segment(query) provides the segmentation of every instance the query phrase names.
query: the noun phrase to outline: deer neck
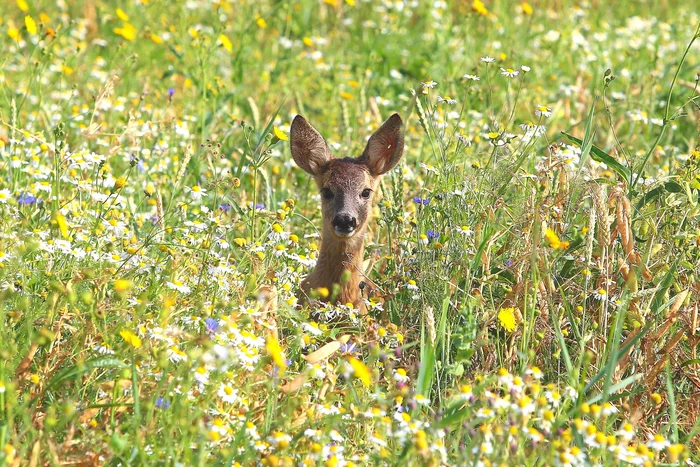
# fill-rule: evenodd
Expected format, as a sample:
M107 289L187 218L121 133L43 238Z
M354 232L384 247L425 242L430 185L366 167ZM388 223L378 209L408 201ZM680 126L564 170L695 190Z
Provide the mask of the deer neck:
M361 276L364 245L364 228L348 239L339 239L324 226L323 237L319 257L315 268L310 277L309 284L312 288L325 287L332 292L334 283L341 285L341 291L336 301L343 304L351 303L359 308L361 297L359 285Z

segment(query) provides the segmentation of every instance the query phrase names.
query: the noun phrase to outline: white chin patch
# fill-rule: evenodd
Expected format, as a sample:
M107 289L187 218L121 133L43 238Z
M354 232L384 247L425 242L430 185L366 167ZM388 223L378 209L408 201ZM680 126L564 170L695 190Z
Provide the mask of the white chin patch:
M354 229L351 231L339 231L338 229L334 229L337 236L347 238L353 236L356 231L356 229Z

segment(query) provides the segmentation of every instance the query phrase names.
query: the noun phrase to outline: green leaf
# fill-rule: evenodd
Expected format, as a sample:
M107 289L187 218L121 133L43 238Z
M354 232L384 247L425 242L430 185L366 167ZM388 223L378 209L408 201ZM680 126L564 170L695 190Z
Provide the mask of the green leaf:
M590 153L592 158L598 162L604 163L622 177L625 182L629 184L631 179L631 173L630 169L624 166L611 156L596 146L591 144ZM583 147L583 141L580 139L563 132L561 134L568 140Z
M420 368L416 388L417 393L429 399L433 377L435 373L435 359L436 349L434 343L431 343L426 328L427 324L424 324L421 334Z
M643 374L637 373L615 384L610 386L608 393L611 394L616 392L637 381L643 377ZM593 404L601 400L607 394L601 393L591 398L586 402L589 404Z
M684 191L683 187L675 181L668 181L662 186L658 186L648 192L644 194L637 204L636 209L639 210L645 205L654 200L658 198L662 195L664 191L672 193L679 193Z

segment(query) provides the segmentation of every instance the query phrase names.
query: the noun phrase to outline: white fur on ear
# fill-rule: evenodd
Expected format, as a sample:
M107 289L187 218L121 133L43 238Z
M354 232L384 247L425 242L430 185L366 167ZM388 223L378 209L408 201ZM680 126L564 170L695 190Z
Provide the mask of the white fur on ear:
M404 141L402 128L403 124L402 120L398 114L393 114L370 138L364 151L359 159L364 161L368 165L373 176L381 175L387 172L397 165L403 154Z
M303 116L297 115L293 121L290 130L290 144L292 157L298 166L312 175L317 175L325 164L332 159L328 145L318 131L311 125L307 121Z

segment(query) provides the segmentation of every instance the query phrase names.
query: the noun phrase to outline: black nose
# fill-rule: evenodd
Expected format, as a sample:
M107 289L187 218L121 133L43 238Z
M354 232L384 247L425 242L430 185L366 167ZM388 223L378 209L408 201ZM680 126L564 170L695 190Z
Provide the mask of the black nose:
M339 214L334 217L332 224L335 229L344 232L350 232L357 227L357 222L355 218L347 214Z

